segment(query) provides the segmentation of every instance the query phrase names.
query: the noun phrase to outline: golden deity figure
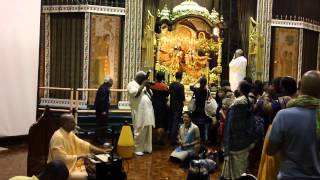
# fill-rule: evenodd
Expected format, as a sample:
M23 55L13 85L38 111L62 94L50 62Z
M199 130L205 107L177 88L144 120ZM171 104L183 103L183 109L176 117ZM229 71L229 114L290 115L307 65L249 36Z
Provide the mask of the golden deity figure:
M172 78L177 71L186 72L183 81L184 84L189 84L197 80L199 77L204 75L207 76L208 72L208 54L204 52L209 48L201 47L206 44L205 42L209 40L207 40L204 33L199 33L198 38L196 33L189 29L183 26L178 26L178 28L173 32L166 31L162 32L159 63L162 67L164 66Z
M154 44L155 34L154 30L155 24L155 19L154 17L148 9L147 14L147 22L144 31L144 38L142 42L142 47L144 50L144 55L145 65L148 67L153 67L154 59Z

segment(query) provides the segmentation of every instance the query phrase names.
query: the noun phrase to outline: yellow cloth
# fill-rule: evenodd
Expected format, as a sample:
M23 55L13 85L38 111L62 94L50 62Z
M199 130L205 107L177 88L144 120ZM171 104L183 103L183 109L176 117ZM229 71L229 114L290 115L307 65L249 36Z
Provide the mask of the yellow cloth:
M267 132L265 139L262 153L260 162L258 174L257 179L260 180L275 180L277 179L277 175L279 171L280 159L280 154L278 153L273 156L271 156L267 155L266 150L267 145L269 142L269 134L271 129L271 125L270 125Z
M16 176L9 179L10 180L40 180L35 176L29 177L25 176Z
M79 160L77 162L77 156L90 154L90 144L87 142L78 138L73 132L67 133L63 128L59 128L53 135L51 139L49 147L48 162L52 161L53 160L60 160L64 161L69 170L70 174L75 171L85 171L84 164L84 162Z

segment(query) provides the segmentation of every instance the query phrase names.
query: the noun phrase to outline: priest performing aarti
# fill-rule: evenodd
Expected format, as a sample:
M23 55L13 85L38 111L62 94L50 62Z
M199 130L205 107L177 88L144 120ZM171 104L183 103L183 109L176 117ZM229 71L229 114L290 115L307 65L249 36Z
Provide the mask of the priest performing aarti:
M240 49L236 50L236 51L232 60L229 64L229 79L231 87L232 92L233 91L237 90L240 81L241 81L245 78L246 74L247 60L243 55L243 50Z

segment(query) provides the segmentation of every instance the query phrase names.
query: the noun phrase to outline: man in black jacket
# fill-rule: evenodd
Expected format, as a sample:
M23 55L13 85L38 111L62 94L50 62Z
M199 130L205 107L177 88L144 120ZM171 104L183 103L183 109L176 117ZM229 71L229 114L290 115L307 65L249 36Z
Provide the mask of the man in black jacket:
M172 114L172 118L169 124L170 138L170 140L172 144L176 144L177 142L177 137L179 128L179 124L180 124L182 120L181 119L184 103L185 98L184 87L181 83L183 73L182 72L178 72L175 74L176 80L176 81L171 83L169 87L170 99L170 110Z
M106 76L104 80L104 82L99 88L96 94L95 102L94 105L96 112L96 116L98 129L96 132L96 141L100 144L104 144L106 139L106 130L108 114L110 102L110 88L112 87L113 83L113 81L111 77L110 76Z

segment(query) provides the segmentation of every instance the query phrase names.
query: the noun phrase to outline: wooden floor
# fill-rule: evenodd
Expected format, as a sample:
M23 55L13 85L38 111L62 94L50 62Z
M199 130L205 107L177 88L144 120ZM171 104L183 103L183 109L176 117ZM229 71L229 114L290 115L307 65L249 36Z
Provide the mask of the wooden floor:
M21 145L17 145L5 146L9 148L9 149L4 151L0 151L0 169L1 167L0 176L0 180L8 180L8 178L18 175L26 175L27 171L26 165L27 161L27 146L26 144L22 144Z
M177 164L173 163L169 161L169 156L174 147L169 145L163 146L154 146L153 153L149 154L145 154L144 156L134 157L133 159L124 161L124 168L127 173L128 180L185 180L187 175L187 170L182 168ZM18 175L26 175L27 149L27 144L20 144L7 146L9 149L5 151L0 151L0 180L6 180L11 177ZM211 179L218 179L220 174L220 170L219 170L211 175Z

